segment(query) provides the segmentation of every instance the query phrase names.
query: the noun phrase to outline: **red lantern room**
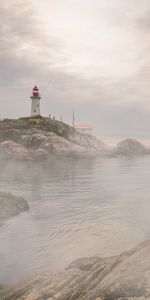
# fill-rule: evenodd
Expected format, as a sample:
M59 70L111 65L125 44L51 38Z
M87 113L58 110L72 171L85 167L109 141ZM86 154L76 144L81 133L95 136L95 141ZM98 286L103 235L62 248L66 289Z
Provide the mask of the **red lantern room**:
M39 94L39 90L37 86L34 86L33 91L33 97L39 97L40 95Z

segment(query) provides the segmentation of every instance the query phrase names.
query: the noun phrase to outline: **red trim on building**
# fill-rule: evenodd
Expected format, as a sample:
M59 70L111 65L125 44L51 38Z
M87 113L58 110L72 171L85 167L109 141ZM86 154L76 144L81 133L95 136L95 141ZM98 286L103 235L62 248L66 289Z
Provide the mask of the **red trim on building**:
M92 125L84 124L75 124L75 128L77 129L81 129L88 130L93 129Z

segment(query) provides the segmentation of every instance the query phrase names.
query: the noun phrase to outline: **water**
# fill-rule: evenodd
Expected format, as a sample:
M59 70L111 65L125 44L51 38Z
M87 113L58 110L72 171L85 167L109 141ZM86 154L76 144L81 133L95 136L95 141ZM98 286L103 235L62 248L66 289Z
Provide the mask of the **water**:
M12 283L38 272L42 272L52 268L60 268L65 267L71 262L79 257L92 256L108 256L115 255L132 247L144 240L150 238L150 220L149 216L150 206L150 187L149 183L150 173L150 156L127 159L124 158L106 159L75 160L71 159L53 159L48 162L26 163L8 163L4 162L1 166L0 183L0 191L9 191L16 195L20 195L27 199L30 206L30 211L22 214L7 221L0 228L0 284Z

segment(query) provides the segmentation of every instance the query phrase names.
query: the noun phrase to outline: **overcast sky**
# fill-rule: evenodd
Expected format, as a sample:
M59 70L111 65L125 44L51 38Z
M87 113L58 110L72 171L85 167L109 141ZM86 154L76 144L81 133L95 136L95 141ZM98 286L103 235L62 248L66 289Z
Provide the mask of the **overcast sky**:
M144 136L149 137L150 133L150 0L41 0L0 0L0 117L16 117L30 115L30 97L33 85L38 84L42 95L41 104L42 115L54 114L59 120L61 113L65 122L71 122L72 113L74 109L77 123L88 123L93 125L96 133L102 136Z

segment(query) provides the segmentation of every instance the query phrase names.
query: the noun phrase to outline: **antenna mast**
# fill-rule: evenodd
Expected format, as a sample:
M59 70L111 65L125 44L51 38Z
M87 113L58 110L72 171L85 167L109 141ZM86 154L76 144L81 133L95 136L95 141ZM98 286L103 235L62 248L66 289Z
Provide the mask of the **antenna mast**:
M75 126L75 114L73 110L73 118L72 125L74 129Z

